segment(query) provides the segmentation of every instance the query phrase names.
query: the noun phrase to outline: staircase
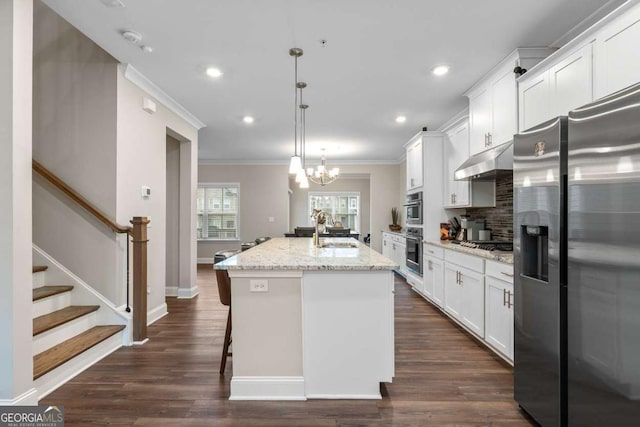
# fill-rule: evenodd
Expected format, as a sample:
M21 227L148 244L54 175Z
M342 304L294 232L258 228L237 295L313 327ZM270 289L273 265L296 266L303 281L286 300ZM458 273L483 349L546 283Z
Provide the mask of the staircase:
M33 373L34 385L40 399L122 346L131 343L129 328L130 318L127 314L121 312L112 304L34 245L34 262L41 264L33 266Z

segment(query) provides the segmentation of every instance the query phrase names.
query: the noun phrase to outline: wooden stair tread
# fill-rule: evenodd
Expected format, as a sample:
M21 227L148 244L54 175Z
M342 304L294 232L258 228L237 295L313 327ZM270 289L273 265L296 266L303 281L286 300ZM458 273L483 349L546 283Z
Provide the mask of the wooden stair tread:
M124 329L125 325L107 325L105 326L96 326L49 349L34 356L33 367L33 379L35 380L44 375L78 355L91 348L115 334Z
M94 305L90 306L70 306L33 319L33 337L56 327L70 321L90 313L99 309L98 305Z
M48 269L48 266L33 266L32 268L32 272L35 273L44 271Z
M32 301L36 301L45 298L62 293L71 291L73 288L73 286L67 285L58 285L54 286L45 286L33 289L32 296Z

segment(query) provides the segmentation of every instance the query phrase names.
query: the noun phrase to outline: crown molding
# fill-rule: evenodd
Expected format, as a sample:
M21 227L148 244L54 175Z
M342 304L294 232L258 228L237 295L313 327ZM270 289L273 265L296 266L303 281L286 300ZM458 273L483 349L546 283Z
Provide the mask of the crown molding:
M246 160L232 159L199 159L198 164L203 166L210 165L253 165L257 166L264 165L288 165L289 161L279 160L262 160L250 159ZM328 161L329 166L338 165L342 166L347 165L397 165L403 162L406 154L399 159L395 160L334 160ZM320 165L320 160L315 158L313 162L306 162L308 167Z
M183 119L192 126L198 130L207 126L184 107L175 100L130 64L121 63L120 67L125 78L157 100L167 108Z

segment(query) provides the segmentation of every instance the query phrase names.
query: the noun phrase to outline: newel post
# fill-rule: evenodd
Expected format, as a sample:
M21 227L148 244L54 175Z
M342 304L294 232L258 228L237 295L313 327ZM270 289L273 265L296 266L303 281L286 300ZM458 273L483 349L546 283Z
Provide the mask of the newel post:
M137 342L144 341L147 337L147 232L147 224L150 222L147 217L135 217L130 221L133 226L132 234L133 256L133 340Z

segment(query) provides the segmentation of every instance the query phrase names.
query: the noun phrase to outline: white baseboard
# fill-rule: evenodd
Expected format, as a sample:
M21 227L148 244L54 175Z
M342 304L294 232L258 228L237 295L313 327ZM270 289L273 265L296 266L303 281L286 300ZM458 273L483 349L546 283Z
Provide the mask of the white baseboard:
M339 399L346 400L344 399L373 400L378 400L382 399L382 395L379 393L377 394L308 394L307 397L309 399Z
M180 299L189 299L193 298L199 294L199 290L197 286L194 286L188 289L183 288L179 288L178 291L177 298Z
M34 387L19 396L13 399L0 399L0 406L34 406L38 404L37 391Z
M168 286L166 287L165 288L165 296L168 297L177 297L178 295L178 286Z
M197 264L214 264L214 258L197 258Z
M168 314L166 302L147 312L147 326L148 326L154 323L161 318L167 315Z
M234 376L231 381L231 394L229 400L306 400L304 377L242 377Z

